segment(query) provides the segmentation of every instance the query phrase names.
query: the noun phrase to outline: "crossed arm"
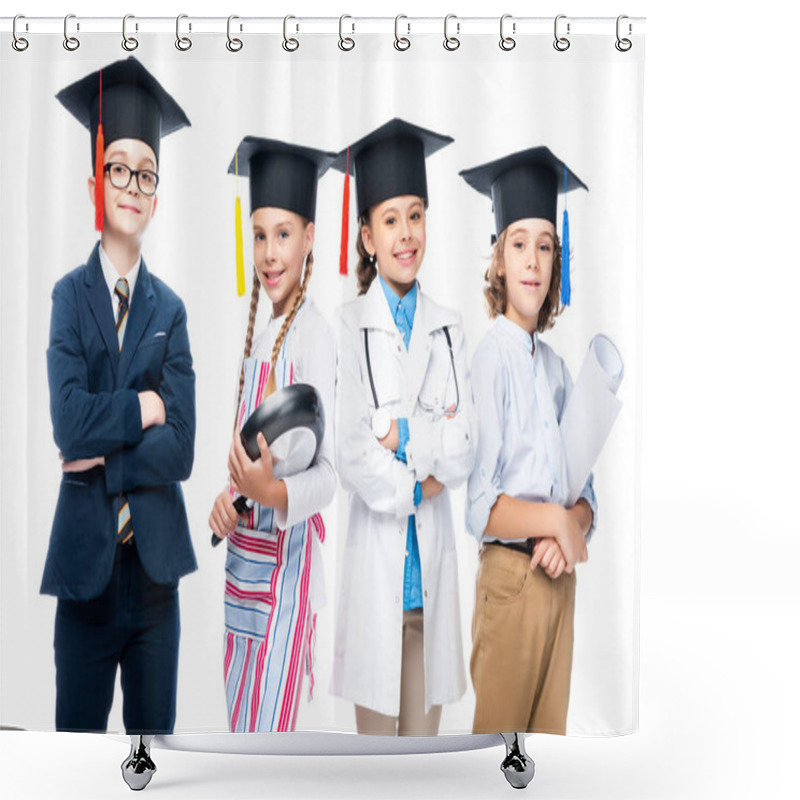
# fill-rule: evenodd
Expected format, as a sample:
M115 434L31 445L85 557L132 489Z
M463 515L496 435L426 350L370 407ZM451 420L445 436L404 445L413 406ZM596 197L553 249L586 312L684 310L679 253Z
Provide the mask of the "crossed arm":
M78 318L74 294L69 286L57 285L54 291L49 345L47 356L51 409L55 441L59 448L64 471L83 471L99 464L105 464L107 492L112 493L184 480L192 470L195 429L194 376L189 346L185 311L182 304L172 322L158 392L121 389L108 392L89 391L87 366L77 322Z

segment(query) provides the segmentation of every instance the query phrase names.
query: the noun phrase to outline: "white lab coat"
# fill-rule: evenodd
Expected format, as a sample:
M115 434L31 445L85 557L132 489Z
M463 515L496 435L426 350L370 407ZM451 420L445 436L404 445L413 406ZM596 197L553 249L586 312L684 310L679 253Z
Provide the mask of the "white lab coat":
M401 670L404 571L408 515L415 512L423 595L426 708L460 699L466 687L462 650L455 541L448 489L413 508L414 484L432 474L450 489L463 483L471 472L476 454L477 420L470 388L464 331L459 313L438 305L419 291L408 351L396 326L377 278L366 294L339 309L337 323L338 349L335 444L337 468L342 486L352 494L342 572L338 587L338 616L331 692L386 715L399 715ZM369 329L369 352L378 403L393 418L408 418L407 465L375 440L370 425L375 408L367 368L363 330ZM443 326L448 326L453 348L457 384L454 376ZM458 412L450 419L443 413L456 402L458 392Z

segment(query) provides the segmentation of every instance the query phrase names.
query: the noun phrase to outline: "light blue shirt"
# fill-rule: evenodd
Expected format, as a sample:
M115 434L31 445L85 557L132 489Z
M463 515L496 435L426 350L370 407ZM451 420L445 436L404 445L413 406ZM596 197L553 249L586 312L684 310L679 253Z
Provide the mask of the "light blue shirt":
M409 515L408 520L404 577L404 592L403 609L408 610L422 607L421 565L416 530L415 515ZM415 315L418 291L416 283L401 299L379 274L379 280L397 328L401 334L407 351L409 344ZM409 439L408 419L398 418L398 447L394 457L406 464L405 450ZM414 491L414 505L418 506L422 499L421 483L416 481Z
M572 387L572 379L563 361L536 333L532 336L504 316L499 316L477 347L472 361L472 389L479 422L478 452L475 466L468 480L466 522L467 530L480 541L492 541L493 537L483 537L492 507L500 494L528 501L566 504L568 491L566 465L559 423ZM597 518L597 505L591 475L579 496L588 502L593 512L592 524L587 539L595 529Z

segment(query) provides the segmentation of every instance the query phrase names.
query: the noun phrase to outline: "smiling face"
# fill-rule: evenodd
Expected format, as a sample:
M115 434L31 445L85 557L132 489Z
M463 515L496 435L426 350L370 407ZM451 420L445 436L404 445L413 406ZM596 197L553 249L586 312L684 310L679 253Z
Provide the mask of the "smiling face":
M113 186L107 172L104 175L104 237L125 240L130 243L140 245L144 233L156 209L157 199L155 195L147 196L140 192L136 177L132 176L127 188L119 189ZM157 164L155 154L150 146L138 139L119 139L110 143L104 152L104 165L113 162L125 164L132 170L150 170L157 173ZM92 176L89 180L90 195L94 203L94 192L95 180Z
M262 285L273 305L273 317L281 316L289 310L301 288L301 277L305 260L313 248L314 234L314 224L295 213L284 209L272 207L262 207L255 210L252 216L254 243L254 262Z
M556 245L556 234L554 225L548 220L537 218L517 220L509 226L505 233L503 249L503 265L498 270L498 274L505 277L507 300L505 316L532 334L537 327L539 314L551 285Z
M398 296L402 297L412 288L421 265L426 243L425 212L423 200L418 196L408 195L388 199L371 208L369 214L369 224L363 226L361 232L364 245L368 253L375 256L379 273Z

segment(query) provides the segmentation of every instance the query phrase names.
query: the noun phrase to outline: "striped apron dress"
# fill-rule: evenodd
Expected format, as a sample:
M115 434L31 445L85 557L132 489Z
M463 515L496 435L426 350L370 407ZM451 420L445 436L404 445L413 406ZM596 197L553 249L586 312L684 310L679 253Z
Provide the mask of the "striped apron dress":
M295 728L304 673L309 676L309 700L313 692L313 660L316 619L310 600L313 537L324 542L325 531L322 517L318 513L286 530L276 528L273 509L255 504L246 521L227 537L225 600L224 673L229 726L232 732L250 732L289 731ZM270 363L251 356L245 362L245 379L237 422L239 430L258 403L269 376ZM276 385L281 388L293 383L294 367L286 358L283 349L277 360Z

